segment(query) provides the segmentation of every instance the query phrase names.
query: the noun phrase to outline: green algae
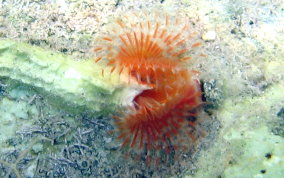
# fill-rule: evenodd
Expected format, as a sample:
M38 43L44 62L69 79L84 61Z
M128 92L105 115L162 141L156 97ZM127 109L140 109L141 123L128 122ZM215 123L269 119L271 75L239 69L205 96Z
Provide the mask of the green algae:
M142 90L142 87L136 84L131 85L121 80L119 75L114 72L112 75L102 76L101 71L106 67L95 63L94 60L88 60L76 61L67 56L29 45L12 41L2 40L0 43L0 77L5 78L10 91L14 88L26 86L46 96L52 104L64 109L72 113L106 114L116 111L121 105L129 105L136 94Z
M278 105L284 105L284 86L276 83L265 90L263 94L258 96L241 98L227 99L220 108L218 113L218 117L224 127L220 131L218 140L217 138L209 149L203 151L199 159L198 164L200 167L194 175L186 177L210 177L210 176L235 178L242 177L280 177L283 175L284 159L284 138L272 132L275 125L280 122L277 117Z

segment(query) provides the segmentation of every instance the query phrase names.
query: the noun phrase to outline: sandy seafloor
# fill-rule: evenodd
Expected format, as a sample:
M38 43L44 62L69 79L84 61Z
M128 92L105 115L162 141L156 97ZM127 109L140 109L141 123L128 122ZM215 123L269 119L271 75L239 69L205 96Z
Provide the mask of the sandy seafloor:
M284 18L284 0L148 0L144 1L132 0L18 0L0 0L0 38L25 42L51 50L67 54L76 59L90 58L95 35L118 14L127 13L132 10L155 9L162 9L172 14L177 11L183 14L196 23L196 29L202 37L202 51L208 57L200 59L194 59L190 68L200 71L200 78L203 82L204 90L204 95L208 104L204 109L208 115L209 123L204 126L208 134L206 138L202 139L194 153L185 155L185 161L175 162L169 165L161 165L158 169L145 166L122 158L114 152L120 144L106 132L112 128L109 118L90 118L81 115L71 116L66 112L54 107L45 101L45 96L35 92L24 86L10 91L5 90L6 82L0 77L0 177L183 177L206 178L281 178L284 174ZM41 136L51 139L52 143L41 138Z

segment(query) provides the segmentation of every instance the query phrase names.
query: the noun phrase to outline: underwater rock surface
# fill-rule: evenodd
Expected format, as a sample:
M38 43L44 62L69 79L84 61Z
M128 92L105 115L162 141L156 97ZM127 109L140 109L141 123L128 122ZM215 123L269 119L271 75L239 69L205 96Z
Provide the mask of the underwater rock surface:
M179 162L173 162L159 167L159 171L126 159L119 153L120 143L108 132L113 129L112 119L108 116L98 117L92 114L76 112L72 113L50 100L49 96L55 94L51 81L45 88L52 89L43 92L34 87L32 81L28 84L22 80L15 80L6 75L0 78L0 177L140 177L193 177L197 178L218 177L222 178L253 177L271 177L280 178L284 173L284 120L283 116L284 100L284 50L283 46L284 36L284 3L280 1L274 1L226 0L222 1L204 0L181 1L167 0L153 0L137 2L128 0L112 0L95 1L87 0L73 1L69 0L53 1L22 1L18 3L14 1L0 1L0 38L5 39L12 39L69 55L73 58L78 59L90 58L95 34L104 29L104 24L109 23L116 15L132 10L155 8L162 9L173 14L178 11L191 19L203 37L203 50L207 57L202 59L192 59L192 64L188 67L200 72L200 77L203 82L204 96L208 104L203 108L209 116L205 127L208 135L203 139L195 152L191 154L184 154L185 161ZM97 108L103 107L98 104Z

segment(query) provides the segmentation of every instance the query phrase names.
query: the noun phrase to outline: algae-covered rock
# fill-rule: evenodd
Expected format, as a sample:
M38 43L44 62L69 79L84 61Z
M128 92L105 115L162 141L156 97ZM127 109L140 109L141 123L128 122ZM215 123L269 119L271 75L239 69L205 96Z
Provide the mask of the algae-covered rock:
M51 103L67 110L73 113L87 113L100 114L113 112L121 106L131 105L133 98L144 88L124 75L119 75L116 73L108 74L105 66L97 64L92 60L76 61L69 58L69 57L25 44L6 40L2 40L0 43L0 77L7 79L8 86L10 90L20 85L25 85L30 86L34 89L43 94L49 99ZM102 75L102 70L106 71L106 75Z
M278 113L282 110L278 111L279 106L284 103L284 87L280 84L274 84L265 90L265 91L261 96L228 99L224 102L218 112L218 117L223 127L219 132L219 137L213 141L209 148L203 151L198 161L199 168L193 176L186 176L191 177L204 178L213 176L218 177L232 178L247 177L271 177L280 178L284 173L284 137L275 133L275 128L279 128L283 123L282 118L278 118Z

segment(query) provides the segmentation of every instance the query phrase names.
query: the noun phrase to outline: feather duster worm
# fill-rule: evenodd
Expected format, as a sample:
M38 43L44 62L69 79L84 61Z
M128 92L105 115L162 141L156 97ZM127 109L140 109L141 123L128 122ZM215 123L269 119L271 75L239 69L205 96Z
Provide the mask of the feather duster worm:
M156 14L140 14L134 13L133 16L125 16L117 20L115 24L108 34L102 37L98 45L95 50L98 56L96 62L104 60L111 69L110 72L117 71L121 74L124 70L130 76L135 78L140 83L150 87L134 98L134 106L130 107L128 112L122 116L115 116L115 123L119 134L118 138L122 140L122 144L124 148L132 148L133 152L146 156L146 160L155 155L154 151L169 153L172 149L185 148L191 147L191 145L201 133L194 119L189 119L196 114L194 110L202 103L201 98L201 93L198 80L196 78L196 72L189 71L186 66L186 61L192 58L188 54L192 49L202 45L198 42L194 42L193 38L196 33L189 33L191 26L178 19L172 19L168 16L161 17ZM190 44L190 49L184 48Z

